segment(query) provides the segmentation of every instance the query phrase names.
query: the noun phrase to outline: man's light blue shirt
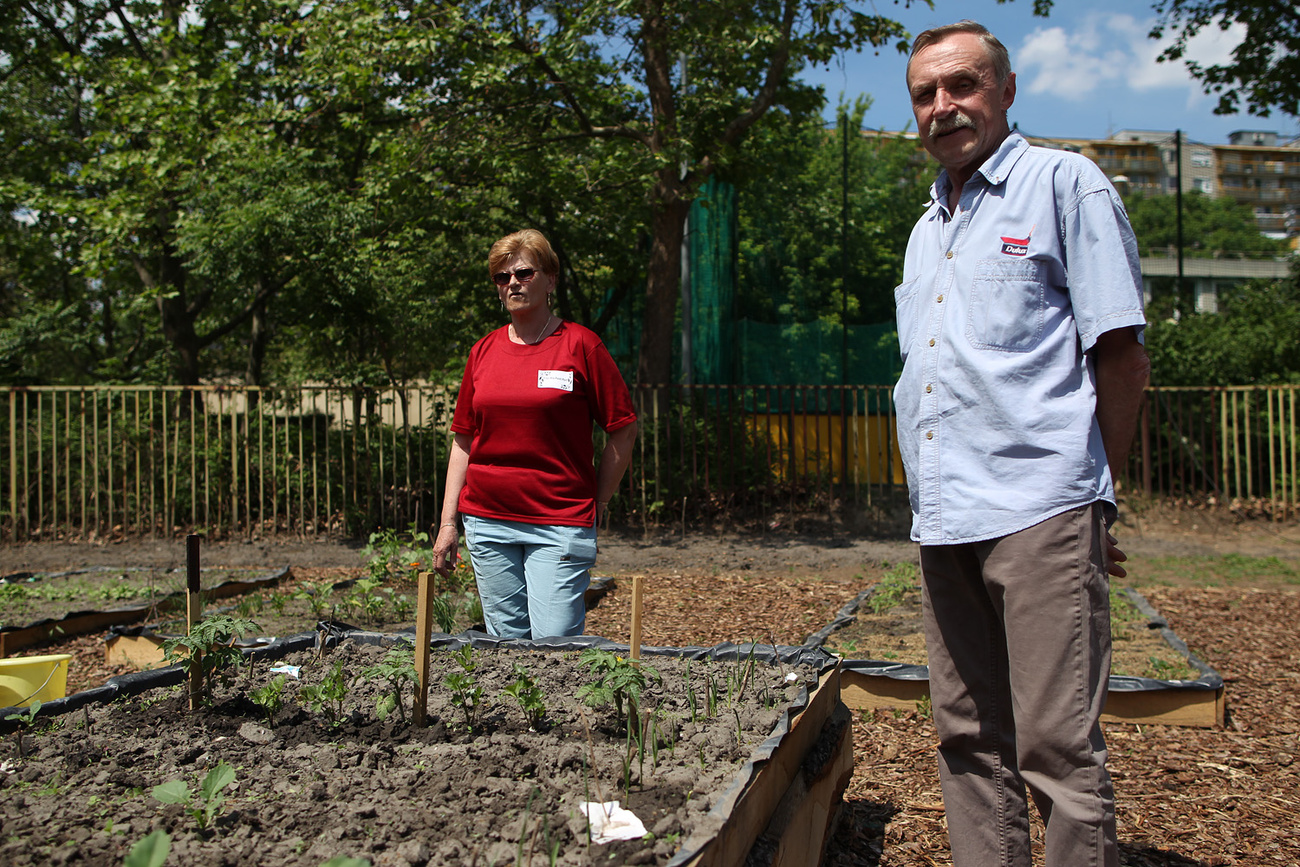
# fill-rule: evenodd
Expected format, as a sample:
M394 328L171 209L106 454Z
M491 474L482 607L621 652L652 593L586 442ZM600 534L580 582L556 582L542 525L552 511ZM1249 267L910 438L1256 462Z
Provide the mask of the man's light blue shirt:
M964 543L1006 536L1070 509L1102 500L1114 504L1113 485L1095 412L1095 379L1089 351L1103 332L1133 326L1140 340L1145 322L1138 249L1120 199L1096 165L1081 155L1032 146L1013 132L963 187L956 213L949 211L950 178L942 171L931 191L933 201L913 230L906 252L903 283L894 291L904 369L895 390L899 442L910 491L913 539L925 545Z

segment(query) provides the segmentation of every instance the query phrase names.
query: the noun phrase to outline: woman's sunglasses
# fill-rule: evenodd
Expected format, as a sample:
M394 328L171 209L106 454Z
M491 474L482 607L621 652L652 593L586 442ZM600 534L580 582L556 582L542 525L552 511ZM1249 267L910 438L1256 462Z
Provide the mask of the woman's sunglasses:
M527 284L536 276L537 270L532 268L519 268L512 272L500 272L492 275L492 282L499 287L504 287L509 284L512 274L522 284Z

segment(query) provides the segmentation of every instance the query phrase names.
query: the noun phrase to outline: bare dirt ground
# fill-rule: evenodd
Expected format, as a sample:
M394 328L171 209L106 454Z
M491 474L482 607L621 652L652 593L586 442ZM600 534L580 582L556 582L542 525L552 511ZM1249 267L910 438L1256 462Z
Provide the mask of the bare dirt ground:
M916 559L916 550L897 520L884 532L857 533L819 521L801 521L764 534L617 530L602 533L596 573L611 574L664 569L738 570L762 574L784 574L806 569L828 578L853 578L865 563ZM1234 553L1251 556L1300 557L1300 523L1240 519L1226 510L1180 510L1148 506L1122 513L1114 533L1129 556L1210 555ZM102 566L180 568L187 562L184 538L143 538L90 542L39 542L0 546L0 577L17 573ZM350 567L362 565L364 542L335 539L302 540L275 537L202 542L201 557L203 567Z
M1300 562L1300 522L1243 521L1226 511L1171 511L1149 507L1124 513L1115 531L1136 575L1162 562L1161 579L1141 591L1169 621L1173 630L1227 682L1228 723L1222 730L1112 724L1107 730L1118 803L1121 863L1129 867L1203 867L1300 864L1300 836L1295 821L1300 798L1300 591L1291 578ZM810 524L754 536L734 534L612 533L602 536L597 575L645 576L643 643L662 646L709 645L728 640L797 644L825 624L887 563L916 559L916 549L902 534L852 534ZM935 735L929 720L915 713L878 712L855 719L855 769L836 836L826 856L829 865L926 865L948 863L947 842L933 754ZM0 574L96 566L183 566L184 539L103 544L55 543L0 547ZM361 546L334 542L259 540L203 544L203 566L279 566L344 573L362 564ZM1233 557L1276 558L1280 568L1221 583L1169 570L1176 558ZM588 618L588 632L624 643L629 638L629 582L621 580Z

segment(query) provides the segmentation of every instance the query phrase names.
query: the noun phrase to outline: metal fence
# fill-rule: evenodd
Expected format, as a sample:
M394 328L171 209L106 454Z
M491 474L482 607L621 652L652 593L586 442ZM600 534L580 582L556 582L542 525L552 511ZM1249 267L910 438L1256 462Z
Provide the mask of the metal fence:
M381 390L305 386L288 388L181 387L11 388L0 393L0 541L202 533L215 536L272 535L359 537L378 527L426 527L438 516L455 390L433 387ZM888 388L861 386L672 386L634 391L641 427L631 467L613 507L613 520L632 525L762 522L777 512L814 512L897 502L904 483ZM1136 444L1122 477L1150 495L1210 504L1248 501L1280 520L1294 519L1300 499L1297 470L1297 387L1149 389Z

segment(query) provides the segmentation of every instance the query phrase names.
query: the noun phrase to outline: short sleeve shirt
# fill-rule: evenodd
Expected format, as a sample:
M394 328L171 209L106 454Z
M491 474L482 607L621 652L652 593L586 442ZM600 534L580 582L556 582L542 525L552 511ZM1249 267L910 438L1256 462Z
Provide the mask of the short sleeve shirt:
M1088 352L1102 333L1133 326L1140 340L1145 321L1137 246L1120 199L1097 165L1077 154L1031 146L1014 132L965 185L955 213L946 204L951 187L945 171L932 188L933 200L913 231L906 252L903 283L894 291L903 370L895 391L898 433L913 515L912 538L926 545L969 542L1006 536L1077 506L1115 498L1095 410L1095 378Z
M610 432L636 421L627 385L607 349L593 331L575 323L563 322L558 329L535 346L512 343L504 327L485 336L470 350L450 430L472 437L466 477L458 505L460 512L481 517L536 524L591 526L595 520L596 475L594 464L593 423Z

